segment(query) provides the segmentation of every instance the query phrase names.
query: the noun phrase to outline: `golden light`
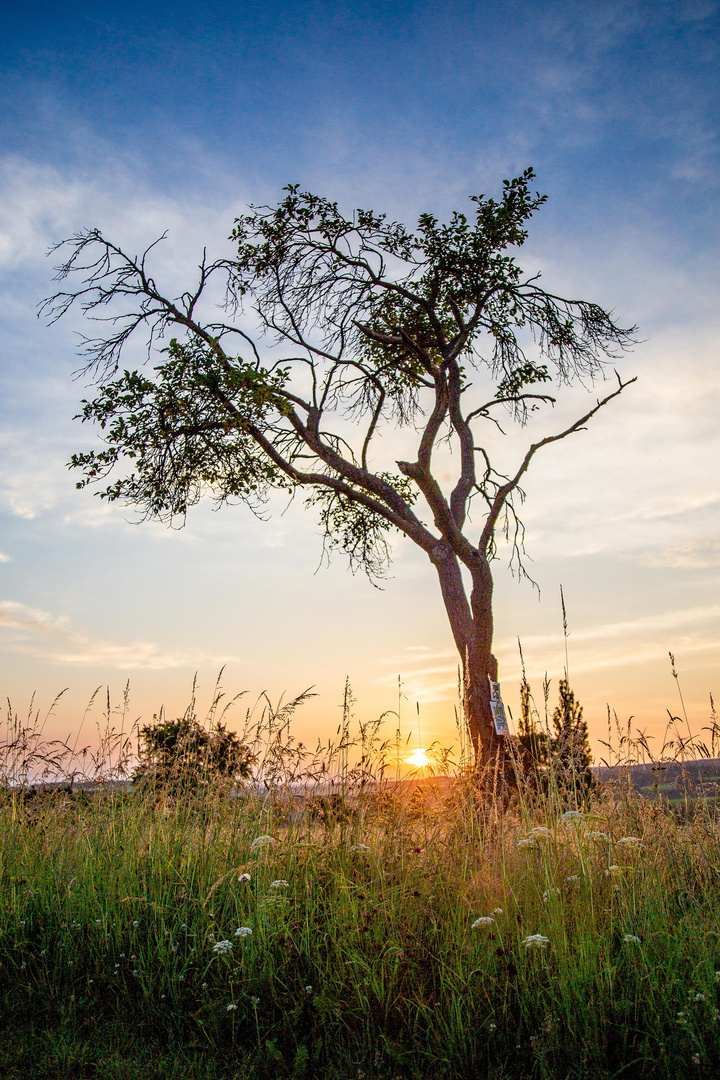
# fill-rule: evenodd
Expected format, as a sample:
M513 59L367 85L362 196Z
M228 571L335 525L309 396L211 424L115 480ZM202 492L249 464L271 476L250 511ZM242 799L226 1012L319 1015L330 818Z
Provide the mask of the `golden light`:
M404 759L406 764L422 767L430 765L431 761L422 749L417 749L410 758Z

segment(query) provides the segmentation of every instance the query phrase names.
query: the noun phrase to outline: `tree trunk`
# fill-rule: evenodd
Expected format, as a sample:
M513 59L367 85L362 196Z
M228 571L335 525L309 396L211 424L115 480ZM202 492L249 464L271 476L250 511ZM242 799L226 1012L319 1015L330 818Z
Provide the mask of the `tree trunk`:
M469 603L458 560L448 543L442 542L432 551L431 558L437 570L444 602L455 642L461 659L464 713L472 743L476 769L485 773L490 784L494 784L491 773L506 783L510 758L505 736L496 734L491 708L489 678L497 682L498 674L497 661L492 652L493 625L492 606L493 582L487 558L479 555L476 569L472 572L473 586Z

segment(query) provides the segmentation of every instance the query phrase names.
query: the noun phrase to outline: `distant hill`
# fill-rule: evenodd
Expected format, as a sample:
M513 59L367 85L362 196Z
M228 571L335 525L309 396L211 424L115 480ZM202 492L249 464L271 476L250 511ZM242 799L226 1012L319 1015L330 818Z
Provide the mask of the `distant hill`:
M708 798L720 800L720 758L687 761L592 767L592 772L601 783L620 787L629 786L638 794L647 798L665 797L672 803L689 799ZM445 798L451 793L455 780L452 776L423 776L419 774L399 780L387 780L378 787L408 795L420 789L427 800L433 802ZM115 780L99 783L86 781L73 783L72 790L91 792L101 789L118 793L132 791L132 782ZM295 794L306 789L308 795L338 795L342 786L336 782L305 789L300 785ZM33 787L36 792L58 790L71 791L67 781L38 783Z
M671 801L685 799L686 795L692 798L720 798L720 759L703 759L682 762L667 762L611 766L596 766L591 769L600 782L629 785L639 794L649 797L665 796Z

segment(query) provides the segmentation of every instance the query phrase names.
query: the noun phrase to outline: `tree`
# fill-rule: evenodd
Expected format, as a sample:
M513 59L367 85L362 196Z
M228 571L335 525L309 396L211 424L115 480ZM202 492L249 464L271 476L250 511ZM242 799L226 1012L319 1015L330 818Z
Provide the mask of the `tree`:
M589 420L629 384L622 381L565 429L529 445L514 471L504 474L494 467L479 432L500 429L499 409L521 428L532 410L555 403L545 384L594 379L631 342L635 328L623 329L598 304L556 296L522 273L510 251L526 241L526 223L547 198L529 190L535 173L530 169L504 185L501 199L473 195L474 222L456 211L445 225L430 214L421 214L416 232L365 209L346 219L334 203L291 186L277 207L254 207L234 224L235 258L201 262L194 288L174 299L161 292L147 266L152 244L141 257L131 257L93 228L57 245L66 251L56 279L73 283L45 301L44 310L56 320L78 301L87 316L110 321L104 336L84 340L85 369L96 378L97 396L83 402L82 420L100 424L105 448L74 455L70 463L84 474L78 488L121 474L99 494L139 507L146 516L180 520L201 495L258 506L273 489L306 492L306 503L318 512L328 549L337 548L376 582L388 564L392 531L401 532L425 552L436 573L463 671L464 707L479 765L507 759L503 739L494 732L487 677L497 678L493 633L491 560L496 556L496 533L503 530L511 546L511 566L524 574L520 482L538 450L583 429ZM123 347L136 332L145 332L149 350L170 337L152 371L118 371ZM417 435L416 456L385 469L379 453L389 425ZM249 306L284 353L280 359L265 358L236 318ZM216 274L225 277L227 321L204 321L201 301ZM436 467L441 442L456 450L452 487L444 491ZM473 498L482 506L479 525L471 527L469 513Z
M553 734L550 745L550 758L555 770L556 780L574 804L584 800L594 785L594 777L590 768L592 761L587 723L583 718L583 708L577 701L566 677L560 680L559 689L559 700L553 714Z
M568 805L575 807L586 801L596 782L591 769L592 758L587 722L583 718L583 709L570 686L567 676L560 680L558 703L552 715L552 732L548 729L546 712L546 726L544 731L537 723L537 712L533 706L531 689L526 676L523 662L520 696L521 707L517 738L520 761L525 779L532 787L546 796L553 790ZM546 677L545 688L549 692L549 683Z
M252 765L256 763L256 757L248 747L240 742L238 736L219 722L207 730L190 714L174 720L154 718L155 723L141 727L139 735L139 763L132 780L137 785L187 790L196 787L204 780L226 779L231 781L250 778Z

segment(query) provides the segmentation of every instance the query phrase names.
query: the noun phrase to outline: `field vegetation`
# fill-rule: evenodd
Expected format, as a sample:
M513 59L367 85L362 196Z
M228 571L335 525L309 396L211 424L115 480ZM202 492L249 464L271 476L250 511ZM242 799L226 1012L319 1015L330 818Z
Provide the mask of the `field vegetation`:
M8 1079L57 1077L330 1080L590 1078L716 1077L720 1072L720 825L713 800L697 799L672 808L662 795L641 799L630 785L577 785L544 762L541 782L521 772L517 791L494 790L464 765L440 761L442 777L395 783L399 742L381 742L379 720L351 737L349 696L337 742L311 751L292 737L291 717L304 695L283 707L266 705L234 748L242 765L238 774L181 765L172 783L166 768L152 770L153 735L145 739L144 783L117 783L139 765L125 736L110 724L99 754L83 758L94 788L69 783L47 790L32 784L43 762L57 770L77 748L43 742L40 724L8 715L0 814L0 1074ZM217 746L224 722L215 703L207 722L208 742L192 735L191 746ZM192 707L175 733L195 730Z

